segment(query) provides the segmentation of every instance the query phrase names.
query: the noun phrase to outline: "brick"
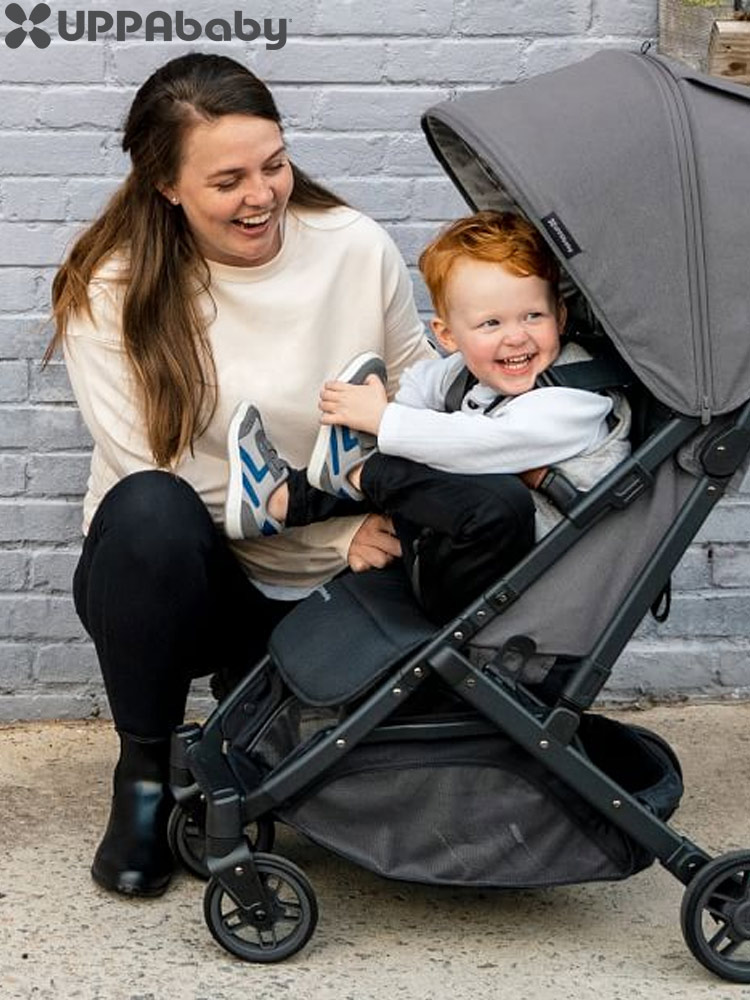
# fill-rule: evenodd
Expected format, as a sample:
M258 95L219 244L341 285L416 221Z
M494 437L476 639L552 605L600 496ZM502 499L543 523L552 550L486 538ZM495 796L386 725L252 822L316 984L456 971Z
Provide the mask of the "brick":
M593 33L607 35L630 35L651 38L658 35L658 6L651 0L630 0L626 3L611 2L611 0L594 0L592 27Z
M696 542L750 542L750 504L746 501L725 500L714 509L696 536Z
M526 50L524 60L524 76L534 76L542 73L549 72L580 61L602 50L611 49L639 51L644 39L626 37L614 39L599 39L595 38L577 39L534 40Z
M424 246L433 238L439 227L429 223L409 223L405 224L395 223L386 227L399 248L407 264L415 264Z
M100 211L114 192L119 186L119 178L77 178L69 180L66 186L65 193L68 219L72 220L88 222L94 218Z
M448 94L447 89L442 90L435 88L371 87L367 88L326 90L322 93L318 113L318 125L326 129L394 131L419 128L421 115L429 107L445 99Z
M90 453L62 453L38 455L34 454L29 456L26 467L28 483L26 490L28 497L51 496L81 497L85 493L90 467Z
M0 222L0 265L57 265L63 259L70 244L82 227L65 223L37 222Z
M323 133L308 135L297 135L290 139L289 146L290 152L296 163L310 175L334 186L334 178L338 175L365 174L376 173L381 167L385 153L383 140L379 137L352 135L327 135Z
M66 219L66 210L64 192L59 180L55 178L34 179L26 177L4 180L0 192L4 217L9 221L62 220Z
M336 36L349 35L441 35L449 32L453 16L453 0L413 0L407 4L402 0L380 0L376 3L364 3L360 0L338 0L335 4L325 1L321 6L319 16L316 21L316 31Z
M40 693L0 696L0 722L11 722L23 720L33 721L38 720L97 718L101 714L94 694L90 692L80 693L66 693L47 694Z
M316 105L320 97L321 92L319 88L305 87L290 87L279 86L274 87L273 96L282 119L285 128L312 129L316 123Z
M521 3L477 3L473 0L457 0L454 29L466 35L478 34L495 37L499 35L553 35L557 36L584 33L589 25L589 3L578 0L566 0L552 4L545 0L525 0Z
M750 690L750 644L746 639L734 642L726 640L715 641L710 644L680 640L657 642L632 641L622 655L604 691L605 695L614 691L630 691L658 698L674 697L677 692L687 695L721 695L737 689Z
M102 133L63 131L18 132L6 131L0 134L0 174L25 176L86 174L104 172L107 163Z
M135 94L135 88L91 87L64 86L42 92L39 100L38 119L40 125L55 128L67 128L84 126L111 129L120 127Z
M7 692L19 689L27 685L31 679L32 657L32 650L27 644L18 644L0 643L0 690Z
M54 500L14 501L5 499L0 501L0 542L60 542L75 543L80 540L82 516L80 503Z
M61 362L52 362L43 368L37 364L32 365L30 375L29 397L32 402L50 403L63 402L76 402L70 385L65 364Z
M387 79L393 82L409 82L416 79L423 83L445 84L446 67L450 67L451 82L455 84L477 82L495 86L501 84L515 81L520 74L522 66L522 42L505 39L482 40L476 39L453 39L442 41L409 40L388 41L385 46L387 55L385 72Z
M30 421L30 413L29 409L2 407L0 411L0 448L23 448L27 446Z
M83 629L76 615L71 598L34 595L17 595L9 596L0 594L0 635L13 639L81 639L85 637Z
M28 444L30 450L42 452L50 452L86 449L91 446L91 439L79 410L66 407L38 407L31 409Z
M52 408L32 407L0 407L0 447L9 448L31 448L37 451L59 451L90 447L91 440L78 410L59 407Z
M103 81L105 76L105 46L86 42L56 43L43 51L24 45L20 49L9 52L4 56L2 74L4 83L95 83Z
M0 591L15 591L25 589L27 585L30 557L28 551L0 550Z
M2 115L2 128L32 128L36 122L39 99L38 89L20 86L0 86L0 106L3 110Z
M73 551L52 550L35 552L31 555L30 566L30 577L31 587L35 590L42 590L48 592L56 592L71 593L72 579L81 552L77 549Z
M692 638L703 637L710 639L745 636L747 632L747 621L748 595L708 593L681 593L673 596L670 616L665 623L657 624L649 615L643 620L638 633L642 638Z
M709 546L691 546L686 552L673 573L672 582L675 591L682 591L704 589L711 588L711 559L712 553Z
M0 359L41 358L52 335L51 326L45 322L46 317L36 316L27 317L21 316L12 317L0 315Z
M10 497L24 492L26 485L25 458L20 455L0 455L0 497Z
M412 181L405 179L384 180L371 178L355 179L338 178L333 186L337 194L354 207L375 218L383 220L407 219L411 214L411 201Z
M389 136L384 144L384 154L383 169L388 175L414 177L443 173L437 161L430 151L426 141L421 132L409 132Z
M425 177L418 180L416 184L412 204L412 210L414 217L423 220L429 220L450 221L463 215L470 214L471 210L451 181L446 178L433 178Z
M29 309L34 309L36 304L37 274L32 268L12 267L0 267L0 310L7 312L22 312Z
M346 45L338 41L307 39L291 39L283 49L273 51L261 49L254 52L253 70L270 85L276 82L291 84L311 82L329 84L379 82L382 78L385 56L383 44L379 41L359 40L347 40Z
M29 389L28 366L25 361L0 361L0 402L21 402L27 399Z
M715 586L722 588L750 588L750 546L743 546L726 544L713 546L713 582Z
M33 666L33 675L38 684L81 684L93 681L100 682L100 674L95 650L90 643L79 643L75 642L42 646L37 653Z

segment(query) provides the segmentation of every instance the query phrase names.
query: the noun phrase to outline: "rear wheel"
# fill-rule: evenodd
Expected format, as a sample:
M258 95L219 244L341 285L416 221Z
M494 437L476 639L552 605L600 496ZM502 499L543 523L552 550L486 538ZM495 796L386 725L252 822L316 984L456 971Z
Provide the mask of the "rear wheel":
M170 847L175 857L191 874L205 881L211 876L206 863L206 836L205 832L206 812L205 802L201 799L197 802L191 803L189 808L176 804L170 816L167 833ZM275 837L275 827L272 819L263 817L245 827L244 831L252 851L268 851L272 849Z

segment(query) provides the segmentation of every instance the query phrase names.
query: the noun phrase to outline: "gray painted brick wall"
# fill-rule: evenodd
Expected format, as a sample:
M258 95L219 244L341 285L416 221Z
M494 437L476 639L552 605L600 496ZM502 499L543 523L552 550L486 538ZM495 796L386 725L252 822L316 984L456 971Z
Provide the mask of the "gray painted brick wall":
M107 713L94 656L73 610L68 590L80 543L81 498L87 475L89 437L74 405L63 366L57 362L43 373L38 363L50 332L45 326L51 278L69 242L119 182L126 169L116 128L138 85L160 63L194 47L243 58L271 84L284 115L292 153L302 166L388 227L411 265L421 308L429 306L414 269L417 251L441 222L463 212L463 204L429 152L418 126L423 109L457 91L510 82L577 60L602 47L636 48L657 34L657 0L514 0L276 0L250 6L248 14L290 18L287 46L271 51L260 42L186 43L105 38L66 43L56 37L44 52L27 41L16 51L0 44L0 720L56 717L75 718ZM750 487L721 505L685 557L677 573L673 615L664 627L646 622L629 647L610 687L613 697L750 695L748 600L750 573ZM63 9L181 10L202 22L229 14L240 5L229 0L113 4L99 0L70 0ZM206 708L205 687L198 686L195 708ZM14 27L0 14L0 35Z

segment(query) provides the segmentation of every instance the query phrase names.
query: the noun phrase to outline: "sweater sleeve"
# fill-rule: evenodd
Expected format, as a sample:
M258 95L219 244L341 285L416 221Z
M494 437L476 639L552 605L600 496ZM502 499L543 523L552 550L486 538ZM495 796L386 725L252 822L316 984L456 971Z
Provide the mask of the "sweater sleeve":
M496 473L517 473L563 461L596 446L607 434L606 419L612 405L610 398L579 390L557 387L545 387L510 399L493 414L448 413L391 403L386 407L378 434L378 447L382 453L405 458L448 472L477 474Z
M111 290L101 286L92 288L91 296L92 318L84 313L71 317L64 341L64 354L69 378L79 407L96 449L109 467L120 478L133 472L156 468L150 447L134 374L122 344L118 308Z

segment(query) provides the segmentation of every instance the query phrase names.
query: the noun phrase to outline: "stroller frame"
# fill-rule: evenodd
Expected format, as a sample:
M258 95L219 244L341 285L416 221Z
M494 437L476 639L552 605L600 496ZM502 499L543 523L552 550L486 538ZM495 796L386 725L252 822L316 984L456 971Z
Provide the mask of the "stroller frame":
M582 713L592 705L634 629L662 591L666 581L696 533L750 453L750 404L704 429L697 417L674 416L566 513L565 519L519 564L375 687L353 710L271 771L254 789L244 790L226 759L225 722L242 704L267 658L218 706L205 725L183 725L173 737L172 774L178 817L197 823L199 848L177 841L179 856L195 854L193 872L212 877L207 890L205 913L209 929L222 946L247 960L265 962L279 961L301 949L313 932L317 916L314 894L303 874L291 863L261 851L270 844L273 811L305 790L356 745L374 739L427 739L502 731L650 853L686 887L680 916L688 948L704 966L729 981L750 982L750 962L732 960L735 949L750 938L750 852L735 852L712 859L706 851L675 831L582 754L575 739ZM469 639L492 619L500 616L606 513L624 509L651 487L660 464L696 435L702 435L699 458L702 471L672 525L588 655L580 658L555 703L547 706L520 684L512 684L490 664L478 668L465 654ZM445 722L385 720L433 674L477 712L479 717ZM234 931L247 925L256 929L262 944L250 948ZM280 903L274 887L290 886L296 903ZM286 919L294 925L292 933L279 942L274 927ZM709 937L701 925L708 912L719 928ZM221 913L221 898L235 906L230 919ZM258 830L254 845L245 830L254 822Z

